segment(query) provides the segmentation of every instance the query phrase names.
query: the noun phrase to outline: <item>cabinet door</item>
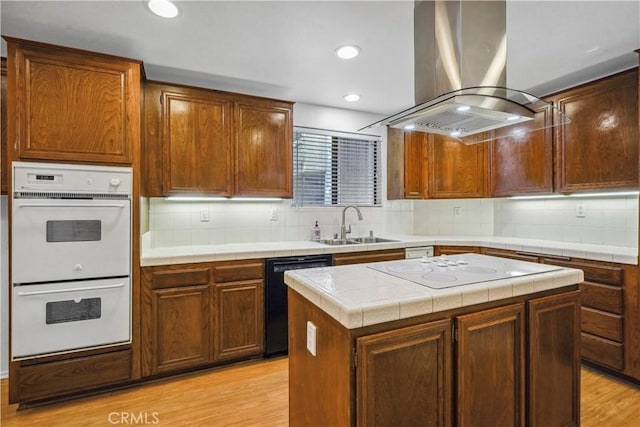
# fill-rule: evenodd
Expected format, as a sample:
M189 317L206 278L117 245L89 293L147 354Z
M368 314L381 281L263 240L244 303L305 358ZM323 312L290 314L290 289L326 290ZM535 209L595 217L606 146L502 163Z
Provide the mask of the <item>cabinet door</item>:
M450 198L485 197L487 193L487 149L488 145L484 143L465 145L454 139L435 134L428 134L428 161L429 165L428 176L428 194L430 198Z
M262 100L248 100L236 102L235 107L235 145L234 149L235 157L234 174L236 195L286 197L292 197L292 133L291 104L282 102Z
M407 199L422 199L427 197L427 163L426 158L427 134L423 132L405 132L404 137L404 197Z
M554 98L557 105L570 119L571 123L556 127L558 191L563 192L570 192L600 189L638 188L638 79L637 68L608 78L584 85L561 94Z
M10 166L7 159L7 86L6 82L7 78L7 63L6 58L2 57L0 65L0 135L0 194L7 194L8 176L7 170Z
M580 319L578 298L579 291L536 299L529 302L529 367L527 386L529 399L528 416L530 426L579 426L580 376L580 344L578 340L580 327Z
M162 113L163 176L163 193L168 194L180 192L214 194L227 196L231 195L231 155L232 103L228 98L211 91L188 89L177 89L168 88L161 93Z
M452 384L452 368L451 321L448 319L358 338L357 343L357 426L448 426L452 425L451 414Z
M507 196L536 193L551 193L553 189L553 161L552 157L553 133L551 127L552 116L549 107L536 112L533 124L524 123L514 126L495 130L495 139L489 143L490 157L490 196ZM543 129L524 133L528 128L548 127ZM524 131L519 134L518 130Z
M217 302L216 319L216 335L215 356L216 360L237 358L262 354L264 346L263 344L264 330L263 324L264 312L263 282L260 280L216 285L216 298Z
M11 140L16 142L17 157L21 159L34 159L128 164L132 162L134 147L138 146L140 138L140 63L108 56L13 39L8 39L9 58L15 58L14 79L9 90L15 91L15 128Z
M457 364L457 426L523 426L525 420L524 413L525 409L524 400L525 395L524 378L525 373L524 304L520 303L461 316L457 317L458 333ZM495 384L503 385L496 389Z
M152 361L152 374L162 373L205 364L210 361L211 338L210 297L209 285L200 285L156 290L152 290Z

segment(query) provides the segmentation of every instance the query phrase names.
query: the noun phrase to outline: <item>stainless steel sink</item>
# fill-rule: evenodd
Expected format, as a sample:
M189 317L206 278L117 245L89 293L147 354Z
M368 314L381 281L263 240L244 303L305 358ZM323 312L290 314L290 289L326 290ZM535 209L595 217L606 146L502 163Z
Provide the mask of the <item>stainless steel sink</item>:
M318 242L329 245L342 245L365 244L377 243L392 242L397 242L397 240L387 239L376 237L367 236L365 237L361 237L345 239L341 239L337 238L333 239L324 239Z
M368 236L364 237L359 237L351 239L352 240L359 244L381 243L388 242L399 242L396 240L388 239L376 237Z
M356 244L360 242L357 242L352 239L340 239L337 238L333 239L323 239L318 242L329 245L341 245Z

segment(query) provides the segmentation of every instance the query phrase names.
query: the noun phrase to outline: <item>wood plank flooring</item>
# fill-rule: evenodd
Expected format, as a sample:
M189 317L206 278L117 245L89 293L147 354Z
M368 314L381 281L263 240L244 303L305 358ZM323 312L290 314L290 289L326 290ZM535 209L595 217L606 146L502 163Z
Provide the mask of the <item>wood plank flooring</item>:
M1 423L3 427L23 426L54 427L155 425L162 426L205 426L209 427L240 426L288 426L288 365L286 357L232 366L160 381L125 390L28 409L18 412L15 405L7 405L7 380L2 380L0 398ZM587 368L582 368L582 427L640 427L640 388L618 381Z

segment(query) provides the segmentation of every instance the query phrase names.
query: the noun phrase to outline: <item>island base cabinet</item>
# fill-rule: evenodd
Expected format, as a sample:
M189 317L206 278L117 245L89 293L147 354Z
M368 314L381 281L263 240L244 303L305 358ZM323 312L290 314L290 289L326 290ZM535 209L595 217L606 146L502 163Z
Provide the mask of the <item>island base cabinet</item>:
M451 426L451 398L452 388L451 351L451 321L447 319L362 337L357 339L357 400L357 426Z
M524 303L520 303L457 317L458 342L457 347L457 425L462 427L467 426L524 426L524 356L525 352Z
M528 425L534 427L559 426L579 426L580 350L579 340L580 330L579 292L572 292L561 295L541 298L530 301L528 305L529 343L528 356L529 360L528 385L529 406L528 411Z
M579 329L580 321L578 285L556 290L509 298L502 303L495 301L350 329L345 327L295 290L289 288L289 425L296 426L512 426L562 427L579 425ZM310 322L316 327L315 355L307 348L307 329Z

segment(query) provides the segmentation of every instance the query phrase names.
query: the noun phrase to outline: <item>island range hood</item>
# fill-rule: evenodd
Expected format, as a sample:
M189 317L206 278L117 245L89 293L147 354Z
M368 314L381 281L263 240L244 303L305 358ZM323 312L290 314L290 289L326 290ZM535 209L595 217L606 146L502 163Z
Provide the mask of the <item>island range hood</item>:
M414 6L414 63L415 97L416 106L387 117L360 130L376 126L384 126L446 135L467 144L477 143L497 138L491 130L505 128L500 133L500 137L511 136L517 137L534 130L571 122L566 116L551 104L531 94L506 87L507 70L506 1L447 1L443 0L429 1L416 0ZM545 111L550 120L534 120L536 112Z

